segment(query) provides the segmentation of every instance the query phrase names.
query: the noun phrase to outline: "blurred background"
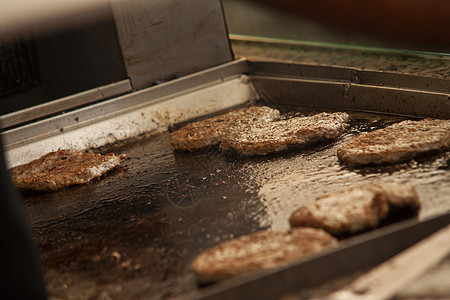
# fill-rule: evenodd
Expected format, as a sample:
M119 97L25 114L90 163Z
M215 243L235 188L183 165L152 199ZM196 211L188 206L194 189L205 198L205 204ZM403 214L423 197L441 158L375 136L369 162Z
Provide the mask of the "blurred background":
M381 0L373 1L324 1L309 3L309 1L269 1L222 0L229 31L232 34L304 41L331 43L362 46L445 53L450 53L450 1L432 1L414 0L409 2L410 7L403 1L385 1Z

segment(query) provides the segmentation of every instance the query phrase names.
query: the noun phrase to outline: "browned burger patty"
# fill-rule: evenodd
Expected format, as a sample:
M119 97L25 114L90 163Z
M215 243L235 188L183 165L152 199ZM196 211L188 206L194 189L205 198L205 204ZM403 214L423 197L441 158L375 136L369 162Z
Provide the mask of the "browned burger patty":
M358 232L367 229L376 227L382 219L386 218L391 209L404 208L409 208L415 211L421 206L415 189L411 185L396 183L384 183L380 182L367 184L343 190L331 192L316 199L315 202L303 206L296 210L291 216L289 220L291 226L303 226L321 228L335 235Z
M254 271L266 269L271 269L300 259L306 256L320 251L328 247L337 246L337 240L321 229L309 228L296 228L288 232L270 231L261 231L234 239L223 243L200 254L192 263L192 268L196 275L198 281L202 284L212 283Z
M341 146L337 151L338 158L343 162L350 165L358 165L381 164L394 163L404 161L426 152L437 150L448 149L450 146L450 120L426 119L419 121L403 121L379 130L359 135Z
M99 177L109 171L120 165L121 159L127 157L123 154L118 156L111 154L102 155L93 153L73 152L66 150L57 150L59 151L49 153L29 163L15 167L10 169L12 179L15 185L20 188L30 190L54 190L71 185L87 183L93 179Z
M268 122L279 119L280 115L280 111L265 106L259 107L256 106L235 110L228 113L200 121L191 123L170 134L171 136L171 142L173 147L178 150L191 151L200 150L209 146L218 145L224 137L249 126L255 127Z
M222 140L221 149L228 151L232 151L241 155L249 156L256 155L264 155L289 149L293 147L299 148L303 148L319 142L338 138L348 126L349 115L341 112L335 113L321 113L307 117L299 117L267 123L263 126L257 127L250 127L227 137Z

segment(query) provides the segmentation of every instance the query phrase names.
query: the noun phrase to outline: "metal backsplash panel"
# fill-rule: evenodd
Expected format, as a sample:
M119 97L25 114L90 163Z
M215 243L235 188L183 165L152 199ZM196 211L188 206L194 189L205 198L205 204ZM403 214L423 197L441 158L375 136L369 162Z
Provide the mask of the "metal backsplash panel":
M198 0L194 1L174 0L133 0L131 1L116 1L112 3L117 30L128 75L134 88L139 89L164 81L206 69L232 60L233 56L230 47L222 7L220 0Z

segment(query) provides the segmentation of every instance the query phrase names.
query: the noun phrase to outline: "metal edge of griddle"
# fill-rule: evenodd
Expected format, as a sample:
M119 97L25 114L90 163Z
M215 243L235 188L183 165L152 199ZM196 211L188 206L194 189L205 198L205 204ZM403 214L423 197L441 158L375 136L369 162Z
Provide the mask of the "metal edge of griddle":
M441 118L446 119L450 118L450 93L425 91L383 86L379 86L325 79L294 78L260 75L249 75L250 79L262 99L282 105L295 105L303 107L321 107L325 108L351 110L417 117Z
M102 86L52 101L0 116L0 130L48 116L54 114L73 109L80 106L89 104L98 101L102 99L109 98L130 92L132 91L131 82L127 79L121 81Z
M268 61L261 61L249 60L249 64L252 75L265 75L281 77L289 77L341 81L357 84L413 90L434 92L443 93L450 93L450 79L426 76L413 75L396 72L371 70L337 66L296 63L284 63Z
M200 288L190 295L183 295L187 298L207 300L212 299L218 300L225 299L276 299L286 294L321 284L331 279L350 274L359 270L374 266L383 262L437 231L450 223L450 211L424 220L411 219L374 230L343 241L338 248L322 252L307 259L277 269L258 272L250 275L232 279L206 287Z
M250 61L250 79L263 99L283 105L295 105L364 111L400 115L419 117L450 118L450 79L421 76L381 71L361 70L354 68L293 63L283 63L267 61Z
M56 133L63 128L72 128L81 127L93 122L97 122L103 119L124 113L143 105L152 104L166 100L168 96L174 95L178 93L189 92L195 88L199 88L218 81L223 81L226 77L238 75L249 71L246 59L241 59L212 68L165 83L118 97L77 110L69 112L36 122L8 130L2 133L7 146L17 143L22 144L35 139L42 135L47 135ZM72 100L67 97L66 101Z

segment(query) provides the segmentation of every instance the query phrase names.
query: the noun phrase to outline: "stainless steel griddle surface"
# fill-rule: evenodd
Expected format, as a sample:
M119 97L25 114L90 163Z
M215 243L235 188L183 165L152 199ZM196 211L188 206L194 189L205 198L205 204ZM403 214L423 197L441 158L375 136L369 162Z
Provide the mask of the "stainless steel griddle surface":
M450 209L450 156L448 152L428 155L398 165L350 169L338 163L335 153L340 144L361 132L373 130L404 119L392 116L350 112L352 119L349 131L336 142L318 145L310 149L257 158L236 157L221 153L215 148L198 153L175 153L171 147L169 133L144 136L98 149L102 152L126 153L128 157L119 168L86 185L66 188L55 192L43 193L23 192L26 213L40 250L51 297L69 299L143 299L160 299L184 294L198 288L189 266L195 256L204 250L226 240L266 228L287 229L287 218L295 208L330 190L372 180L408 181L415 185L424 204L418 218L424 218ZM312 113L296 108L297 113Z

